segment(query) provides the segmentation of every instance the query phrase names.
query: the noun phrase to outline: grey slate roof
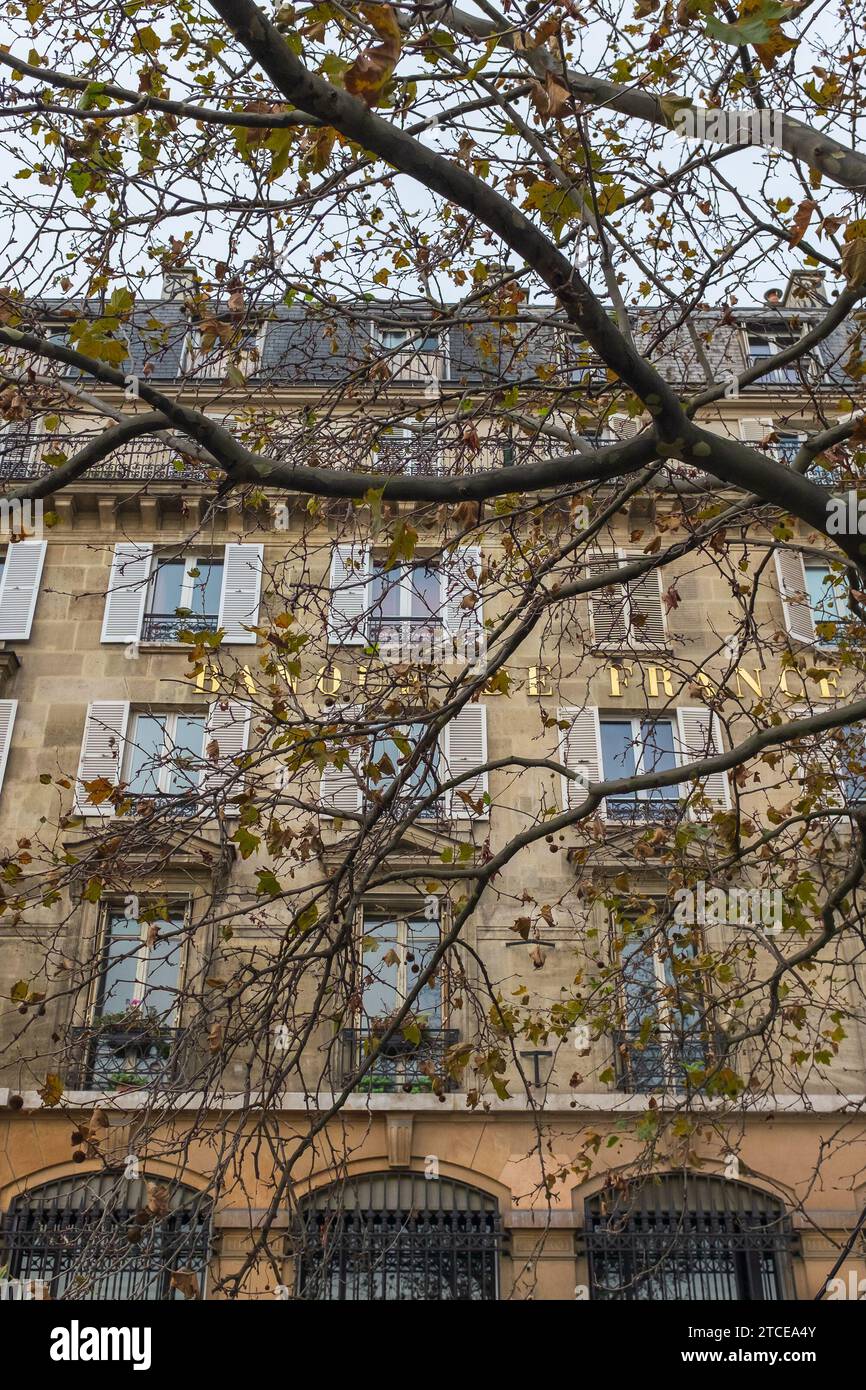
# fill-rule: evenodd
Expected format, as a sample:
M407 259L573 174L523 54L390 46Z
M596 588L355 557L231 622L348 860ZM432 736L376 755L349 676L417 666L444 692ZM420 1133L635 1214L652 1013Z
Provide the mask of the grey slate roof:
M366 370L380 353L368 315L392 326L401 319L383 305L357 305L326 310L277 306L250 323L253 328L264 318L261 361L252 379L287 385L335 383ZM540 366L547 382L554 363L562 370L586 362L586 346L556 322L550 311L533 310L510 331L482 318L470 323L463 314L447 327L446 380L456 385L479 386L507 381L537 381ZM691 312L691 324L716 375L740 373L748 366L744 325L765 324L800 335L824 316L827 308L791 309L765 305L734 307L727 323L722 307ZM179 377L188 322L181 300L139 301L125 332L131 351L126 371L166 383ZM671 308L650 307L630 313L637 346L676 387L693 389L706 383L695 344L682 314ZM815 353L825 383L841 387L850 384L843 368L851 326L843 323ZM46 300L39 310L46 320L80 316L83 306Z

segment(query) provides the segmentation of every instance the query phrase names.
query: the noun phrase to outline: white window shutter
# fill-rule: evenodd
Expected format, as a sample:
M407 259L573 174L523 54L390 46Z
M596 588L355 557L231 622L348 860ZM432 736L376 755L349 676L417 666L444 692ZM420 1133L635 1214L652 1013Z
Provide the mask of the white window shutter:
M223 644L255 644L256 634L247 630L258 622L262 576L263 546L254 544L226 544L218 621L218 627L224 630Z
M609 427L616 440L626 440L632 438L640 431L640 420L623 413L613 413L609 420Z
M89 799L85 784L102 778L116 786L120 779L130 706L128 701L98 701L90 704L86 717L75 796L76 811L82 815L114 816L114 806L106 800L95 806Z
M139 639L141 631L152 561L153 545L148 543L118 543L115 547L105 606L101 639L102 643L128 643Z
M331 592L328 625L329 643L341 645L362 645L366 643L365 616L369 608L370 547L366 545L336 545L333 550L330 571L330 586Z
M252 708L247 702L226 698L214 702L209 709L204 736L203 758L205 763L199 784L203 795L210 801L214 800L226 814L237 814L237 807L232 799L240 795L243 790L243 776L238 767L237 761L247 750Z
M0 589L0 640L24 640L29 639L47 545L46 541L21 541L8 544Z
M655 568L629 584L628 589L631 611L630 638L635 645L650 647L666 646L667 634L664 604L662 599L660 573ZM643 620L635 623L635 616L639 616Z
M2 788L11 741L18 701L14 699L0 700L0 791Z
M483 601L481 595L481 551L479 546L460 547L443 557L440 575L442 595L442 616L446 635L455 640L454 653L457 659L471 661L484 655ZM467 602L472 598L472 606Z
M773 431L773 422L771 418L765 417L763 418L742 418L738 421L740 437L743 442L759 446Z
M808 595L803 557L799 552L788 548L780 548L774 552L777 580L781 596L786 632L796 640L813 644L817 639L814 617Z
M439 774L439 781L445 781L467 774L487 761L487 710L483 704L468 704L446 725L440 737L443 765ZM478 803L488 791L488 776L486 770L463 781L447 795L447 813L451 818L472 819L489 818L489 807L484 805L480 813L471 808L459 793L469 796Z
M601 781L603 774L600 733L599 715L597 707L588 706L583 708L564 707L559 709L557 715L559 722L567 722L569 727L560 731L559 761L571 771L579 774L579 780L561 776L562 798L563 809L571 809L583 801L588 785Z
M608 647L621 647L627 643L629 632L629 615L628 600L624 584L614 584L607 588L595 590L588 595L593 638L596 643ZM617 553L592 556L587 568L590 576L594 577L619 566L621 556Z
M362 791L359 772L362 750L358 748L350 748L346 760L339 768L333 761L326 764L321 775L320 786L320 799L324 813L336 817L348 813L360 813L362 806Z
M724 750L720 722L717 715L704 706L677 708L678 758L681 765L721 754ZM717 771L702 779L701 785L704 795L714 804L716 809L731 809L731 795L729 778L727 771Z

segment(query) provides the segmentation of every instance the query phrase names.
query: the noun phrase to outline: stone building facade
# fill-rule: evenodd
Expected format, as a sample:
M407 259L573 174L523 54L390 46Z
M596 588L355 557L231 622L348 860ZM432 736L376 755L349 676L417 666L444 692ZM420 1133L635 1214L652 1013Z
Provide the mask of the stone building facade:
M297 1170L298 1214L283 1202L273 1221L272 1260L258 1260L242 1292L260 1297L813 1298L866 1203L863 1120L866 1036L861 1020L804 1088L695 1104L708 1123L694 1132L689 1160L667 1140L654 1156L654 1183L610 1185L642 1152L633 1128L653 1095L661 1110L684 1108L665 1049L614 1034L521 1050L525 1083L470 1109L463 1085L432 1088L399 1050L379 1064L379 1082L351 1096ZM147 1181L168 1184L170 1209L133 1270L128 1257L100 1268L82 1288L96 1297L163 1297L185 1291L165 1270L192 1269L205 1296L242 1267L257 1224L273 1199L273 1177L247 1153L241 1173L214 1195L210 1176L234 1123L253 1134L249 1071L236 1059L201 1116L202 1095L177 1082L146 1103L142 1085L160 1048L111 1035L135 990L170 989L179 972L197 981L270 949L274 929L260 924L254 867L206 823L178 838L158 864L144 839L126 890L52 903L18 923L10 878L1 925L3 1058L0 1080L0 1204L9 1277L46 1280L55 1294L76 1290L70 1254L94 1210L110 1210L123 1229L147 1200ZM136 441L50 501L59 523L6 547L0 598L0 839L7 853L78 807L79 816L61 832L64 852L85 857L107 811L88 802L84 781L154 775L152 796L172 795L171 769L144 773L135 751L159 738L195 751L217 730L223 753L242 753L250 729L242 706L262 689L256 628L273 618L300 577L282 568L298 513L280 494L244 507L232 495L210 510L206 463L176 467L170 445ZM838 667L822 635L825 564L783 547L766 563L753 614L755 643L738 654L724 647L732 625L731 584L712 566L683 561L675 606L667 605L655 578L624 596L577 601L562 634L523 644L508 661L513 695L478 702L442 754L453 769L543 747L590 781L616 774L611 750L638 742L650 718L663 756L716 754L756 729L772 702L792 711L858 695L857 669ZM583 908L575 885L637 872L647 901L670 891L662 872L632 847L654 817L648 802L638 822L612 801L603 810L590 861L569 831L508 865L497 897L484 896L468 927L468 942L498 982L529 978L536 1002L553 1005L606 938L602 902ZM345 375L364 363L368 330L360 316L322 328L287 310L250 335L245 375L270 422L335 398ZM795 366L721 398L708 413L709 426L791 461L815 419L815 395L843 414L842 338L809 367ZM308 614L320 645L297 677L306 699L325 703L356 684L363 657L352 625L371 592L354 593L342 510L325 506L304 536L314 583L333 592L329 611ZM474 807L453 799L403 849L406 865L435 864L443 845L504 843L542 803L560 810L580 785L536 768L497 787L495 771L473 786ZM392 325L377 340L400 359L387 392L373 387L361 405L393 421L395 401L423 401L432 378L471 394L506 370L524 379L552 350L529 335L519 359L490 361L465 326L407 347ZM733 379L822 313L815 286L798 280L779 303L737 310L706 344L714 370ZM131 343L132 368L171 391L181 374L198 402L224 418L249 408L249 386L235 388L184 328L181 302L169 299L147 312L182 325L170 347ZM672 464L651 492L617 514L598 563L642 549L653 527L667 538L707 482ZM377 464L416 471L506 465L525 444L484 440L470 459L392 424L378 442ZM221 629L237 683L229 700L207 679L191 680L175 613L201 603L200 625ZM441 927L396 887L370 902L363 932L381 930L397 952L424 951ZM4 483L35 477L55 460L67 422L45 426L36 435L10 423L2 437ZM312 1092L303 1067L280 1097L278 1119L287 1144L327 1108L340 1076ZM158 894L192 928L176 960L151 939L127 903ZM472 1014L453 994L432 1004L431 1047L471 1039ZM535 901L561 905L522 939L502 905L529 884ZM786 775L762 765L743 792L755 817L783 798ZM219 898L250 909L227 943L193 925ZM671 330L665 365L679 387L700 381L690 339ZM750 570L769 553L760 517L734 543ZM729 774L717 771L704 784L706 810L732 806ZM105 1119L98 1153L70 1140L70 1124L90 1125L95 1107ZM340 400L332 448L350 451L355 403ZM778 925L767 889L748 884L754 924ZM356 791L326 772L322 790L348 811ZM114 943L125 943L135 979L111 975ZM192 1027L188 998L158 1046ZM736 925L709 917L706 930L720 950ZM865 986L862 960L851 961L851 1014ZM703 699L726 683L735 696L714 715ZM640 422L615 414L603 426L615 439ZM455 630L483 621L452 598ZM350 1066L363 1042L361 1026L342 1039ZM595 368L565 351L572 382ZM151 1125L144 1155L135 1146L143 1106ZM649 315L637 328L665 340L665 323ZM69 427L74 435L96 426L78 406ZM341 830L326 826L328 854L340 858ZM861 1243L844 1269L866 1275ZM63 1083L61 1101L45 1093L51 1075ZM375 539L362 580L375 578ZM406 983L389 977L390 1004ZM105 399L133 411L118 390ZM328 1039L325 1020L310 1049ZM560 1174L551 1197L545 1173Z

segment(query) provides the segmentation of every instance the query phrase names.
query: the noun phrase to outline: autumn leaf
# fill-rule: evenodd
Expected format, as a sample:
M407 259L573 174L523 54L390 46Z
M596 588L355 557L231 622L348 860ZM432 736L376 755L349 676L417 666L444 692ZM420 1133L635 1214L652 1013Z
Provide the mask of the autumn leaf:
M110 797L115 790L115 785L106 778L102 777L89 781L85 781L83 785L89 802L94 805L100 805Z
M184 1299L197 1300L200 1296L198 1278L194 1271L187 1269L178 1269L171 1272L170 1283L171 1288L181 1293Z
M858 237L846 243L843 249L841 259L841 266L848 288L855 289L866 283L866 238Z
M790 246L795 247L802 241L813 215L817 209L818 205L814 200L806 199L801 202L793 219L790 237Z
M583 220L583 205L573 193L555 184L540 179L531 184L523 205L524 209L536 209L541 219L553 232L556 237L560 237L569 222Z
M165 1183L147 1183L148 1196L147 1209L154 1218L161 1219L169 1214L169 1189Z
M364 50L346 72L344 78L345 89L371 107L378 104L391 77L401 52L402 41L401 32L392 8L383 4L360 5L360 12L369 22L382 41Z
M64 1084L61 1078L55 1074L48 1074L43 1087L39 1089L38 1093L46 1107L53 1107L60 1103L64 1090Z

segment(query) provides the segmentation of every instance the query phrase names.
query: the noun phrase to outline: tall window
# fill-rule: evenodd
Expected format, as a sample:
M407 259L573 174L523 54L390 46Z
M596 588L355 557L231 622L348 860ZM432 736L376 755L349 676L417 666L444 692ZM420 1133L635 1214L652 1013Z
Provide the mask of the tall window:
M774 325L756 326L747 330L749 366L755 366L785 350L797 341L798 335ZM784 385L801 383L804 377L808 379L814 376L817 366L815 359L804 353L800 358L767 373L760 379L763 383Z
M501 1232L498 1205L490 1195L444 1176L430 1182L419 1174L390 1172L339 1183L303 1201L293 1234L297 1295L305 1300L398 1301L479 1301L497 1299Z
M702 1072L707 1063L705 1005L693 963L699 950L695 927L681 927L661 933L655 925L649 925L628 933L621 950L620 965L624 1030L615 1036L618 1082L624 1089L636 1091L682 1089L687 1085L690 1068Z
M13 1198L3 1231L10 1276L23 1281L41 1281L47 1285L52 1299L152 1301L176 1299L195 1292L189 1276L172 1283L172 1272L183 1271L194 1277L200 1296L204 1296L210 1246L211 1204L190 1189L179 1185L168 1187L168 1213L142 1223L135 1218L148 1209L148 1179L126 1180L115 1172L65 1178L40 1186ZM140 1238L132 1243L127 1232L135 1226ZM160 1185L164 1180L152 1176L150 1183Z
M206 715L200 714L146 712L134 715L126 749L123 781L127 784L126 792L130 797L159 798L187 795L197 789L201 780Z
M372 1055L375 1062L361 1080L361 1089L386 1092L400 1090L416 1092L447 1088L449 1081L443 1066L447 1048L457 1041L457 1031L443 1028L444 1005L441 978L435 974L424 985L399 1029L385 1041L391 1020L407 999L417 978L428 965L440 941L439 921L419 914L400 916L364 911L358 1021L355 1026L344 1033L344 1068L347 1076Z
M259 369L261 353L261 326L257 324L240 327L225 319L207 327L196 327L190 330L184 348L183 369L186 374L200 378L221 380L234 373L243 378L255 375Z
M82 1084L89 1089L141 1084L169 1074L179 1003L179 987L185 937L185 913L180 907L164 919L148 922L126 916L122 911L112 910L105 925L100 974L90 1024L79 1032L81 1044Z
M443 599L440 571L436 566L423 561L408 566L386 569L381 561L374 563L370 584L370 615L368 621L368 635L370 641L388 649L395 647L404 654L399 659L412 659L411 652L431 645L441 636Z
M181 631L217 631L223 575L223 559L209 556L157 556L149 585L141 640L167 643L176 642Z
M691 1173L636 1181L589 1198L585 1208L586 1236L592 1299L632 1301L778 1300L794 1298L791 1258L792 1232L784 1206L767 1194L741 1183Z
M845 622L846 614L843 599L836 585L835 578L827 565L807 560L804 565L807 594L818 637L823 645L835 645L839 638L838 624Z
M677 766L673 720L635 717L630 719L600 719L600 726L603 777L606 781L671 770ZM605 798L608 819L665 819L676 813L680 794L679 787L675 784L631 793L618 793Z
M414 754L420 742L429 732L425 724L416 723L397 726L372 738L366 766L367 795L372 798L384 796ZM435 742L418 760L406 777L388 810L400 818L424 799L427 803L421 807L418 814L423 818L436 817L442 813L441 798L436 797L439 745Z

